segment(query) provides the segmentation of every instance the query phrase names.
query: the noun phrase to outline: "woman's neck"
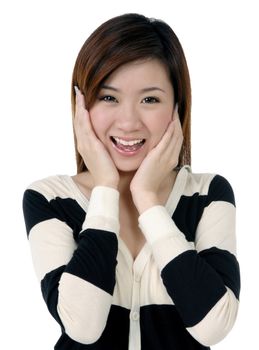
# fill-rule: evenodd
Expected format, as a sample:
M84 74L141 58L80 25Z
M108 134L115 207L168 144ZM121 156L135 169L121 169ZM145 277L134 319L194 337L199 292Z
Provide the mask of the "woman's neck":
M132 171L134 172L119 172L120 176L120 182L119 180L118 190L120 193L121 197L125 200L132 200L130 189L130 184L136 172L137 171ZM164 180L161 184L159 190L158 196L161 198L162 202L164 202L164 198L166 198L171 191L174 185L175 180L177 175L177 171L172 171Z
M125 195L123 194L128 195L130 192L130 184L136 172L137 171L127 172L119 171L120 179L118 186L118 191L121 193L119 194Z
M118 190L120 193L121 199L124 201L132 201L130 189L130 184L136 172L136 171L129 172L125 172L119 171L120 179L118 186ZM94 185L94 182L92 178L90 173L87 171L75 176L74 177L74 178L78 184L89 189L90 192ZM163 197L166 193L170 192L173 186L177 173L176 171L171 172L161 185L159 190L159 194Z

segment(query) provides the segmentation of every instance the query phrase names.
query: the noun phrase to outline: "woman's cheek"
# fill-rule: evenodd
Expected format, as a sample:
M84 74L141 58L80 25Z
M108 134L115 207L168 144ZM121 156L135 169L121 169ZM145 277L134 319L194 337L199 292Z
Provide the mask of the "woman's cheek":
M152 119L152 123L150 123L150 128L151 126L154 133L154 134L158 135L159 139L161 139L165 132L168 126L172 119L172 117L170 114L166 113L167 114L161 114L157 115Z
M103 139L104 132L105 128L105 120L104 113L103 113L100 111L92 110L91 112L91 109L89 114L90 116L90 120L94 131L97 137L101 140Z

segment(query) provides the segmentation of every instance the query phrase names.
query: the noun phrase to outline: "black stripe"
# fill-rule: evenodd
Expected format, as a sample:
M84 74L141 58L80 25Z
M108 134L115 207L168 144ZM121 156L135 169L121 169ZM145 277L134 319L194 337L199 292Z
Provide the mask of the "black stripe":
M117 237L114 233L100 230L88 229L80 234L80 240L79 245L75 252L70 262L67 266L66 271L83 279L102 289L112 295L115 283L115 270L117 262L116 257L117 257L118 245Z
M195 235L198 224L203 213L204 207L207 200L207 196L199 195L199 193L196 193L191 196L182 195L175 210L172 218L180 231L184 233L187 240L193 242L195 241Z
M209 188L208 196L206 205L208 206L212 201L223 201L228 202L234 205L235 207L235 199L233 190L229 182L223 177L219 175L216 175L211 182Z
M148 305L140 308L141 345L141 350L209 350L210 348L202 345L193 338L185 328L181 319L174 305ZM56 345L55 350L128 350L129 320L129 310L119 306L112 305L110 311L105 329L100 338L94 343L86 345L81 344L71 339L67 334L63 333ZM84 326L87 328L87 324Z
M201 251L199 254L203 259L205 259L210 266L213 266L214 270L220 275L226 286L232 290L238 300L239 298L241 281L240 283L240 271L238 262L235 256L226 250L222 250L213 246L212 248Z
M27 234L29 235L31 228L37 224L46 220L53 219L55 218L64 222L73 230L73 234L75 239L77 240L83 224L85 217L85 212L77 202L71 198L67 198L63 199L59 197L57 197L49 201L40 193L36 191L32 190L26 190L23 197L23 209L26 227Z
M195 241L196 230L201 218L205 208L213 201L225 201L235 205L235 200L233 191L231 186L227 180L223 177L217 174L212 180L210 184L209 189L207 194L203 195L197 192L190 196L182 195L179 201L172 217L175 223L181 232L183 232L186 238L190 243Z
M41 194L36 191L32 190L26 190L23 197L23 210L25 221L27 234L29 235L31 228L40 222L44 221L49 219L58 218L57 213L53 212L53 210L50 206L46 198Z
M221 277L206 261L206 260L200 257L195 250L190 250L181 254L166 265L161 274L165 286L184 322L187 327L191 327L201 321L210 310L220 299L226 292L226 288Z
M140 312L141 341L141 349L144 350L184 350L204 350L209 348L202 345L195 340L186 329L180 316L176 309L176 307L172 305L149 305L141 307Z
M59 281L61 277L61 276L65 269L65 265L54 270L49 273L47 273L41 282L41 289L43 297L47 305L49 311L54 318L60 325L64 330L63 325L57 311L58 297L58 291Z

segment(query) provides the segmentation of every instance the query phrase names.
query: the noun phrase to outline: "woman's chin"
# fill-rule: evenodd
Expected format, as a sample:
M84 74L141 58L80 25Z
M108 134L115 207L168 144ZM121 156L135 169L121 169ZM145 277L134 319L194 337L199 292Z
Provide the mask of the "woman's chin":
M116 166L118 171L121 173L129 173L136 172L138 168L139 167L125 167L119 166L121 167Z
M140 161L131 161L123 162L119 161L119 162L114 161L116 167L119 172L124 173L136 172L139 167L141 163Z

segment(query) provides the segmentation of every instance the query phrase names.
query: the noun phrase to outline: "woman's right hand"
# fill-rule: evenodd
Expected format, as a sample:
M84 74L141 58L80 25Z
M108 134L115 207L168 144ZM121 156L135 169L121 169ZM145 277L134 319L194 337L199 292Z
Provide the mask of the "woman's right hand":
M112 187L116 189L118 188L119 178L119 174L115 165L104 145L97 137L92 127L89 114L85 107L84 96L79 89L75 86L76 96L76 103L75 110L74 127L77 143L77 149L84 161L88 170L92 176L93 180L95 186L105 186Z

